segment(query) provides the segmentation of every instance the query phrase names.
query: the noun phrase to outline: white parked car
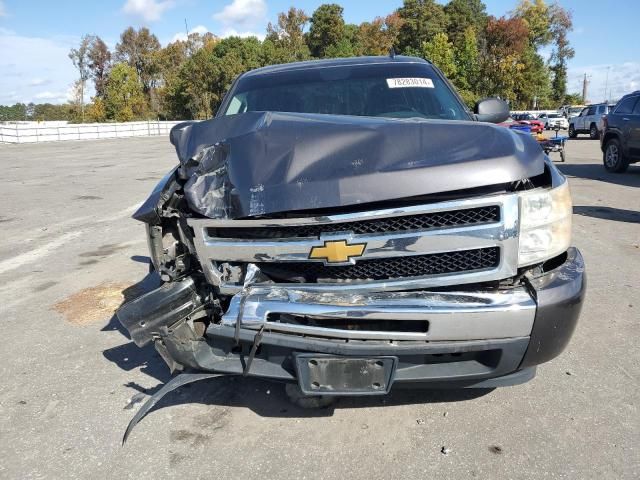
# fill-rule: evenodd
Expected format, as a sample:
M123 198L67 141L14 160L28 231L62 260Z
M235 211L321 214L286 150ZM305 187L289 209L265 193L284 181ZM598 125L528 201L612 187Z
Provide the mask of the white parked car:
M548 130L558 126L562 129L569 129L569 124L568 120L559 113L543 113L538 116L538 120L543 121L545 130Z

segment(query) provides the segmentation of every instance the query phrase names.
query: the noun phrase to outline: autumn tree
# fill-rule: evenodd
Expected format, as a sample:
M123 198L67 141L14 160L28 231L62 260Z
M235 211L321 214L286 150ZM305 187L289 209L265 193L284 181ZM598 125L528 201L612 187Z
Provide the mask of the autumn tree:
M550 29L550 15L549 8L544 0L521 0L514 12L514 17L522 20L527 27L529 33L528 35L531 45L536 49L547 44L551 41L552 37Z
M94 82L96 97L103 97L106 82L111 64L111 53L105 42L99 36L93 36L88 53L89 64L87 64Z
M403 21L398 13L393 13L384 17L377 17L371 22L362 22L358 28L358 43L360 47L360 54L365 55L387 55L391 48L397 44L400 31Z
M310 20L311 25L307 37L307 44L313 56L322 58L327 56L327 48L338 45L341 40L344 40L345 32L345 23L343 17L343 8L336 4L323 4L314 11Z
M499 95L506 100L513 100L515 96L515 88L519 72L524 68L521 57L528 45L529 32L526 24L521 18L510 18L502 17L497 19L492 17L488 21L486 31L486 39L487 45L481 61L481 81L477 89L484 95Z
M125 62L134 69L145 93L148 93L155 84L158 72L157 67L154 61L154 55L161 47L158 38L145 27L136 30L132 27L128 27L120 36L120 41L116 46L116 60L120 62Z
M71 60L78 71L79 75L79 80L75 87L77 91L77 99L81 113L82 122L84 119L84 98L86 82L91 73L90 66L90 57L89 57L91 45L94 37L90 35L84 35L81 40L78 48L72 48L68 56Z
M423 43L429 41L438 33L445 32L448 23L446 14L443 7L434 0L403 0L403 6L397 10L398 15L403 21L399 34L398 41L398 46L401 52L405 54L415 54L421 51Z
M274 53L282 63L305 60L311 57L309 49L305 41L304 34L304 29L310 19L303 10L292 7L288 11L279 13L278 18L278 22L274 26L270 21L267 27L267 35L266 39L272 42L277 51Z

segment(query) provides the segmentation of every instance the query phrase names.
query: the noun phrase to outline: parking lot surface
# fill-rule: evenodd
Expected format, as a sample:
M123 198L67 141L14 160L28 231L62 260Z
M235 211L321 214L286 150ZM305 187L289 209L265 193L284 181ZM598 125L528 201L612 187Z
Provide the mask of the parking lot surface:
M565 354L538 369L537 378L524 385L490 391L459 391L397 390L387 397L342 399L327 409L301 410L288 402L282 385L251 379L221 378L198 383L170 394L140 423L125 446L121 446L122 433L140 402L170 378L167 368L152 348L139 349L123 335L112 313L117 306L150 287L147 252L142 227L129 216L176 160L167 137L29 145L0 145L0 165L4 174L0 228L0 302L3 336L0 352L0 478L183 478L412 479L439 478L640 479L640 166L632 166L625 175L605 173L598 142L582 138L568 142L566 163L559 167L570 179L574 202L574 241L586 259L589 281L587 298L578 328Z

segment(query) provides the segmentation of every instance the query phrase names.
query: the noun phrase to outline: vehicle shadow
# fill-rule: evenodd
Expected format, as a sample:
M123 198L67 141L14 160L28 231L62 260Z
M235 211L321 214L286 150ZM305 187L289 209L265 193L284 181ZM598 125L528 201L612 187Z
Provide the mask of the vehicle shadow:
M291 402L286 394L284 384L256 378L236 376L224 376L186 385L168 394L151 411L168 407L193 403L213 406L246 408L262 417L297 418L331 417L336 409L370 408L395 406L460 402L472 400L489 394L494 389L417 389L394 388L388 395L380 396L337 397L333 403L327 406L316 408L302 408Z
M570 177L574 177L600 181L625 186L636 187L640 187L640 166L631 165L626 173L620 174L611 173L607 172L601 164L560 164L556 163L556 165L562 173Z
M612 207L596 206L573 206L573 213L578 215L621 222L632 223L640 223L640 212L636 211L616 208Z

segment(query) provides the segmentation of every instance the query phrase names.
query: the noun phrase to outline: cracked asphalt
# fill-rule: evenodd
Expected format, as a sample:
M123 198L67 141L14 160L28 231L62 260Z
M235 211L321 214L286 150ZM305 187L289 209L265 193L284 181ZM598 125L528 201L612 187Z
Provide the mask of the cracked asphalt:
M387 397L342 399L327 409L301 410L287 402L283 386L254 379L221 378L202 382L171 393L137 426L127 444L121 447L121 437L138 404L170 378L167 368L152 348L139 349L122 334L112 313L117 306L153 286L142 227L128 217L176 160L166 137L25 145L0 145L0 163L4 176L0 217L0 305L3 339L0 349L0 479L163 478L274 478L323 479L431 478L640 479L640 355L638 346L640 317L640 166L632 166L625 175L605 173L597 140L580 139L568 142L568 162L559 167L570 179L574 202L574 241L585 257L589 279L588 294L579 326L567 350L555 360L540 367L536 378L524 385L486 392L460 391L397 390Z

